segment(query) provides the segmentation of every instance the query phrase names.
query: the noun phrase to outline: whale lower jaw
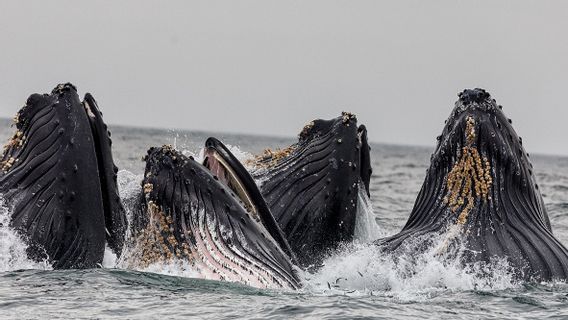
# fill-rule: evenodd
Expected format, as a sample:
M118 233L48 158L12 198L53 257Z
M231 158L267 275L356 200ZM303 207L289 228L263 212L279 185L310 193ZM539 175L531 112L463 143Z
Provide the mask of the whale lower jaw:
M124 259L129 268L145 269L154 266L159 266L171 264L189 265L191 271L197 273L197 277L205 279L241 283L252 287L276 289L283 288L295 288L299 286L294 282L290 282L263 264L261 260L252 258L246 249L239 250L234 246L228 244L223 240L223 235L232 231L217 226L214 220L208 218L204 211L198 213L199 217L188 227L184 229L184 233L191 239L187 242L177 242L179 237L174 230L173 222L170 215L166 214L164 208L156 202L147 202L147 213L150 218L145 228L132 239L134 245L124 253L128 256Z

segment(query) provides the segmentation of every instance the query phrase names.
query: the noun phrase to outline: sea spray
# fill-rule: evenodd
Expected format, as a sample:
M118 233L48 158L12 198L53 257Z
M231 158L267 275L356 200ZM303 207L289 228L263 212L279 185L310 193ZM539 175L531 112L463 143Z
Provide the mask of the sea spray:
M226 145L227 149L236 157L238 161L240 161L245 167L245 164L246 160L251 158L254 156L253 155L247 152L242 150L239 146L235 146L227 144ZM194 153L190 150L182 150L182 153L187 156L193 156L196 161L200 163L202 163L204 159L204 157L205 147L201 147L197 153Z
M143 175L138 175L126 170L120 170L117 174L117 181L120 197L126 212L128 224L127 230L125 234L125 246L120 257L118 257L110 250L105 250L105 255L103 261L103 266L106 267L119 267L117 268L125 267L125 261L130 254L129 247L129 240L131 236L131 226L134 218L135 212L139 207L138 201L140 200L141 187L141 183L143 179Z
M384 232L377 223L375 219L375 215L370 198L368 196L363 182L359 179L358 190L358 197L356 219L354 238L356 242L363 243L369 242L385 236Z
M317 294L342 294L365 295L369 294L391 296L402 301L425 299L432 294L445 290L495 290L511 288L516 285L505 261L501 260L464 266L454 255L440 255L439 247L447 240L447 235L443 234L414 239L413 244L424 242L432 243L429 249L419 253L414 253L410 250L402 250L403 254L382 253L378 247L368 242L386 235L384 230L377 225L371 203L361 184L359 190L357 220L355 234L355 243L345 246L326 260L322 269L315 274L303 273L305 280L305 291ZM118 173L119 191L127 212L128 221L131 222L137 205L143 176L123 170ZM198 271L192 268L188 261L175 260L168 262L157 262L136 270L174 276L203 278ZM107 250L103 266L110 267L126 268L125 259L129 253L127 247L123 254L118 260ZM231 152L235 153L239 159L245 158L249 155L236 147L229 146ZM204 152L200 151L195 157L197 161L202 161Z
M506 260L502 259L496 259L486 263L479 263L464 265L457 256L465 249L460 245L453 248L455 254L440 255L438 250L441 242L446 240L445 234L419 237L413 240L412 246L416 247L419 243L433 242L425 251L419 252L403 248L399 251L384 253L376 244L354 244L345 248L329 258L324 263L324 267L315 274L311 276L307 283L308 290L315 292L336 294L340 292L359 295L374 294L390 296L403 301L426 299L431 294L441 290L502 290L518 286Z
M35 262L29 259L26 252L27 246L25 242L9 224L10 222L10 209L6 206L2 195L0 195L0 272L10 271L22 269L41 269L48 270L52 268L47 261Z

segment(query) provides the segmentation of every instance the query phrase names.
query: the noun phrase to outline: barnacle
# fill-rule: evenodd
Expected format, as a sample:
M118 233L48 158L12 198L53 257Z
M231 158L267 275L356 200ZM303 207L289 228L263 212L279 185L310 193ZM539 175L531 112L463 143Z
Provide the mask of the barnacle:
M301 132L300 132L298 136L299 136L300 140L301 139L307 136L309 132L313 127L315 123L313 122L315 121L310 121L309 123L305 125Z
M17 129L14 134L3 148L3 155L0 159L5 159L2 161L0 161L0 169L6 172L11 169L13 165L17 160L13 157L8 155L13 154L13 148L18 148L23 146L25 141L25 137L23 132ZM18 115L13 119L17 124Z
M9 158L3 161L0 161L0 168L4 171L6 172L10 170L16 160L14 157L9 157Z
M278 149L274 150L268 149L270 148L265 149L263 153L245 161L245 164L251 166L258 168L266 168L274 166L281 160L287 157L296 149L296 145L292 145L283 149Z
M481 200L486 201L489 196L489 191L492 185L491 169L489 160L485 157L482 158L474 144L476 136L475 127L475 120L471 117L466 118L466 145L462 148L458 160L454 165L446 178L447 192L444 201L454 213L459 213L457 221L459 225L464 225L470 212L473 208L477 200Z
M187 258L191 261L191 255L189 247L185 242L180 245L173 232L174 228L172 217L164 212L154 201L148 201L148 208L149 222L146 227L137 234L134 239L135 243L133 258L136 265L143 268L147 267L153 263L172 260L174 257L179 258Z
M153 184L149 183L145 183L147 184L144 184L143 188L144 194L147 194L152 192L153 190Z
M346 111L342 112L342 122L345 124L351 120L356 120L356 116L353 113L349 112L344 112Z
M25 140L25 137L22 131L17 130L4 147L5 150L10 148L13 147L18 147L22 146Z

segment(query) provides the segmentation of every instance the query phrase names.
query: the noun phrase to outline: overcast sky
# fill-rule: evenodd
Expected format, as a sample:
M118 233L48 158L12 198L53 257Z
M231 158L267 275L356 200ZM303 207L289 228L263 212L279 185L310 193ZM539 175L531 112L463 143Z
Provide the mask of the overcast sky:
M568 154L568 98L568 2L564 1L282 1L43 1L0 1L0 117L12 117L32 92L49 92L57 83L69 81L77 85L80 93L91 92L98 101L108 123L144 126L295 136L310 119L336 117L343 109L353 112L367 125L371 141L432 146L460 91L465 88L482 87L489 90L511 119L528 152Z

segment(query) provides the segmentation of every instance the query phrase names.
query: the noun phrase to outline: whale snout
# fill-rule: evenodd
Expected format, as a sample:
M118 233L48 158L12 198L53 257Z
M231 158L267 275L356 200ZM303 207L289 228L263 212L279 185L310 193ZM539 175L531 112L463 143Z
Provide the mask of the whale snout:
M465 105L469 104L473 102L480 103L482 103L490 98L490 94L484 89L478 88L474 88L476 89L466 89L458 94L459 100Z
M69 83L65 83L63 84L59 84L52 90L52 94L62 94L68 92L77 92L77 89L73 84Z

